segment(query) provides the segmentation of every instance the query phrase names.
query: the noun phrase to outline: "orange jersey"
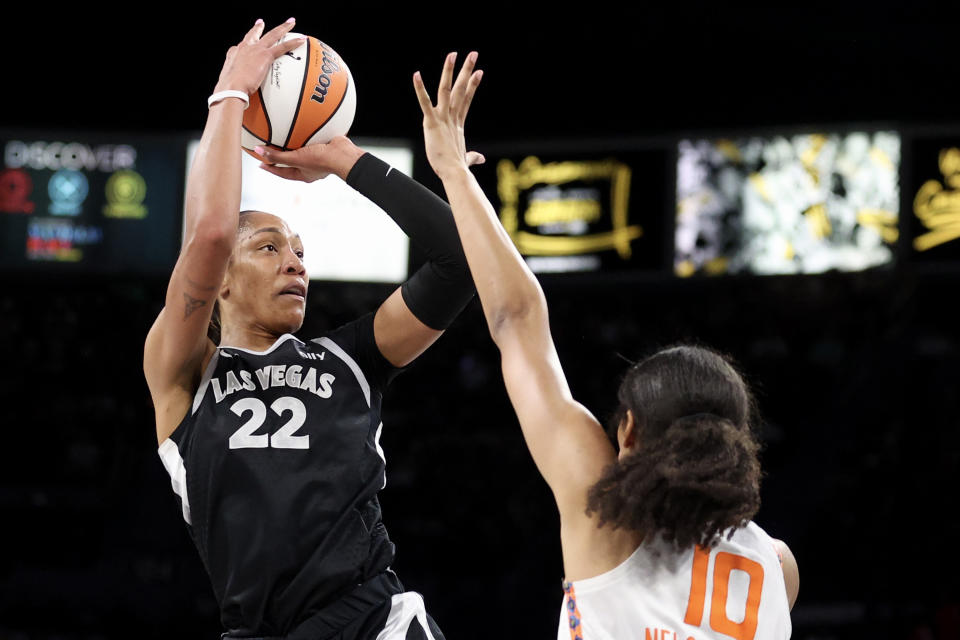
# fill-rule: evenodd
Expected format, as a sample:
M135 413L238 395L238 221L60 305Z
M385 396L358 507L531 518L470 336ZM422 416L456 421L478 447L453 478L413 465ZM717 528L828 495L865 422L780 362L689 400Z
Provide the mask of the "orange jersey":
M631 556L617 567L601 575L564 584L565 593L557 639L563 640L786 640L792 635L789 607L780 561L772 540L759 526L751 522L736 531L729 540L724 536L713 549L692 548L679 551L659 539L642 543Z

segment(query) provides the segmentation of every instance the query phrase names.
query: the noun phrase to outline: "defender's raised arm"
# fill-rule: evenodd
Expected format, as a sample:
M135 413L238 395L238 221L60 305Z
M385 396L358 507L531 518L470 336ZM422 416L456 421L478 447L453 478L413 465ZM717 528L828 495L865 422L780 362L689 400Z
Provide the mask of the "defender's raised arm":
M464 139L464 121L483 73L474 70L477 54L470 52L454 84L453 77L456 54L449 54L444 63L436 107L432 103L418 71L413 82L424 116L423 125L428 160L445 187L492 337L501 351L503 376L533 459L556 496L564 526L584 521L586 488L598 480L600 470L615 457L613 448L594 416L572 398L551 337L546 301L541 288L502 227L493 208L468 168L477 155L467 151Z

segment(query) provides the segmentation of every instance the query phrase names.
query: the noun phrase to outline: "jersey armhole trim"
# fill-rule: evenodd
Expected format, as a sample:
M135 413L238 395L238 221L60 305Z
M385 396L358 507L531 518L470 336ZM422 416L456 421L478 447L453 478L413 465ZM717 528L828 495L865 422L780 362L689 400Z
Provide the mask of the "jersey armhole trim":
M220 354L219 348L215 348L213 355L211 357L202 377L193 401L191 415L195 415L202 401L211 378Z
M783 567L783 555L778 547L774 544L772 544L773 547L779 561L781 568Z
M322 345L346 363L354 374L361 388L368 407L371 407L370 387L363 372L357 363L338 345L334 341L327 337L320 337L311 341L313 342Z
M177 444L174 440L168 438L157 448L160 458L171 479L171 485L174 492L181 500L183 518L188 525L192 525L190 506L187 493L186 472L185 466Z
M744 528L752 532L762 540L767 543L777 559L782 571L783 563L783 556L773 537L768 534L765 530L754 522L750 521Z

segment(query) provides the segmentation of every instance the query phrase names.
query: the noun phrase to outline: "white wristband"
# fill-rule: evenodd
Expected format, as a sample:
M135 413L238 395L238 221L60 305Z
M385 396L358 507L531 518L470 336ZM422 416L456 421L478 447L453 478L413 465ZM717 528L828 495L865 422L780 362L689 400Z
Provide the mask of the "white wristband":
M228 98L240 98L245 104L244 109L249 108L249 97L245 92L237 90L224 90L213 94L207 99L208 109L216 103Z

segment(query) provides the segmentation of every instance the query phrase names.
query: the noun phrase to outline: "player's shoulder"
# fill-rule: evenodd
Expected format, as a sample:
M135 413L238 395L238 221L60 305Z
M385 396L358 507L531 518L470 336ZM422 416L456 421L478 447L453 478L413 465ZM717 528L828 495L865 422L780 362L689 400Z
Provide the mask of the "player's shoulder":
M742 550L750 550L772 560L777 559L778 554L774 538L767 533L762 527L753 521L749 521L745 525L734 530L731 535L721 535L720 542L720 547L731 547L735 552L738 548Z
M319 335L307 340L312 349L324 349L348 363L359 367L365 370L381 368L379 360L380 355L376 343L373 326L374 313L369 313L324 332Z
M742 528L747 534L754 538L760 539L765 541L772 540L772 537L758 524L755 521L751 520Z
M372 338L373 332L373 322L374 314L371 312L349 321L337 325L310 338L309 342L317 343L325 340L332 340L345 347L367 337L368 332Z
M386 388L397 375L406 369L396 367L384 357L377 343L374 327L375 312L370 312L324 333L318 337L311 339L311 343L327 349L350 366L359 379L363 378L363 385L368 380L372 386L382 390Z

